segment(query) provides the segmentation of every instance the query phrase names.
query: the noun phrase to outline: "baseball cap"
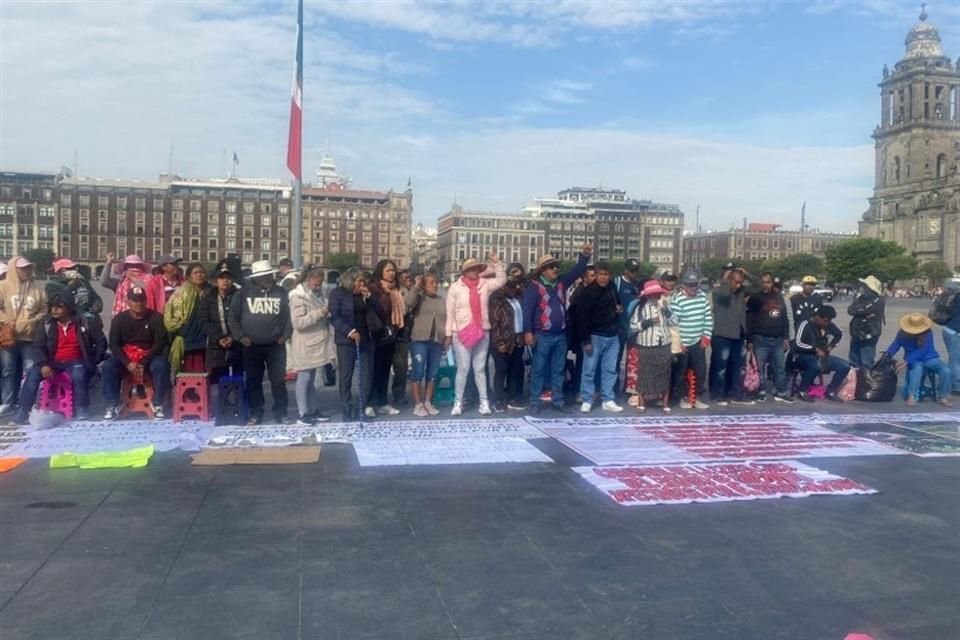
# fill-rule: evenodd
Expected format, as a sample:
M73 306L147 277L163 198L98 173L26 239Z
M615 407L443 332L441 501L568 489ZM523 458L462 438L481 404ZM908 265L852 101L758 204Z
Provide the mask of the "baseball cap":
M128 301L136 301L145 302L147 298L145 290L141 287L137 286L128 290L127 297Z
M698 274L692 271L688 271L683 275L682 280L682 284L687 285L699 285L700 280Z
M278 266L283 267L294 267L294 264L291 259L288 258L284 258L279 261Z
M18 257L18 258L15 264L15 268L24 268L29 267L34 265L34 263L24 257Z
M58 272L65 269L73 269L77 266L75 262L67 258L61 258L54 261L52 266L54 274Z
M624 267L625 271L631 272L635 272L639 270L640 264L638 260L632 258L625 260Z
M809 284L816 285L818 281L816 277L811 275L807 275L802 278L802 284Z

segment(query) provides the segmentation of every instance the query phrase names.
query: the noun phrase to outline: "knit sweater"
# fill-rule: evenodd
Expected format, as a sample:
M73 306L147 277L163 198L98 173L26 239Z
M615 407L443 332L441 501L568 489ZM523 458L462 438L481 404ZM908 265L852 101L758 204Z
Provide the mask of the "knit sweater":
M685 346L691 346L697 343L702 337L710 338L713 330L713 320L711 308L706 296L702 291L698 291L696 295L691 297L679 291L672 296L670 306L678 324L681 343Z

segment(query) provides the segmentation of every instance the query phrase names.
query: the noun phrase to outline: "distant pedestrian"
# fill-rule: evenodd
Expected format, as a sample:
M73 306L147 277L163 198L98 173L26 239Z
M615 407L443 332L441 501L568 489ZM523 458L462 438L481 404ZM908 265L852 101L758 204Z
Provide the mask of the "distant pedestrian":
M644 412L647 398L661 399L663 411L667 413L671 411L669 393L670 388L672 359L671 348L672 339L671 332L672 326L676 324L671 310L664 299L668 291L656 281L649 281L641 292L640 300L631 315L630 326L638 354L636 358L628 359L627 381L636 380L635 388L628 391L635 391L636 407Z

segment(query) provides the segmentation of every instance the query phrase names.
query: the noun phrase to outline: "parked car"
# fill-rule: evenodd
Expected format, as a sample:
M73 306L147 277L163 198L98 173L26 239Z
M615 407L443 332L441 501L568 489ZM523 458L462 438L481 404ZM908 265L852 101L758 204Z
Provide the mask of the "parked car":
M834 295L834 290L830 288L824 287L817 287L814 291L815 294L819 294L825 302L832 302Z

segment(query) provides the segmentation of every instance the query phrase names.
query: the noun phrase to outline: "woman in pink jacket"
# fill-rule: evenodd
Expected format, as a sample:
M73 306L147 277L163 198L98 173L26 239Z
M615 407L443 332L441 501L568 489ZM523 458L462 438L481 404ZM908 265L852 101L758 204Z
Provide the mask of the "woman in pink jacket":
M455 400L451 415L458 416L462 414L462 402L468 376L468 369L472 366L479 397L479 414L490 415L491 411L487 389L486 367L488 355L490 324L488 313L488 302L491 293L504 285L506 281L504 266L495 254L490 254L487 266L474 258L465 259L461 267L461 277L448 288L446 303L446 332L445 347L453 346L457 369L455 384Z

